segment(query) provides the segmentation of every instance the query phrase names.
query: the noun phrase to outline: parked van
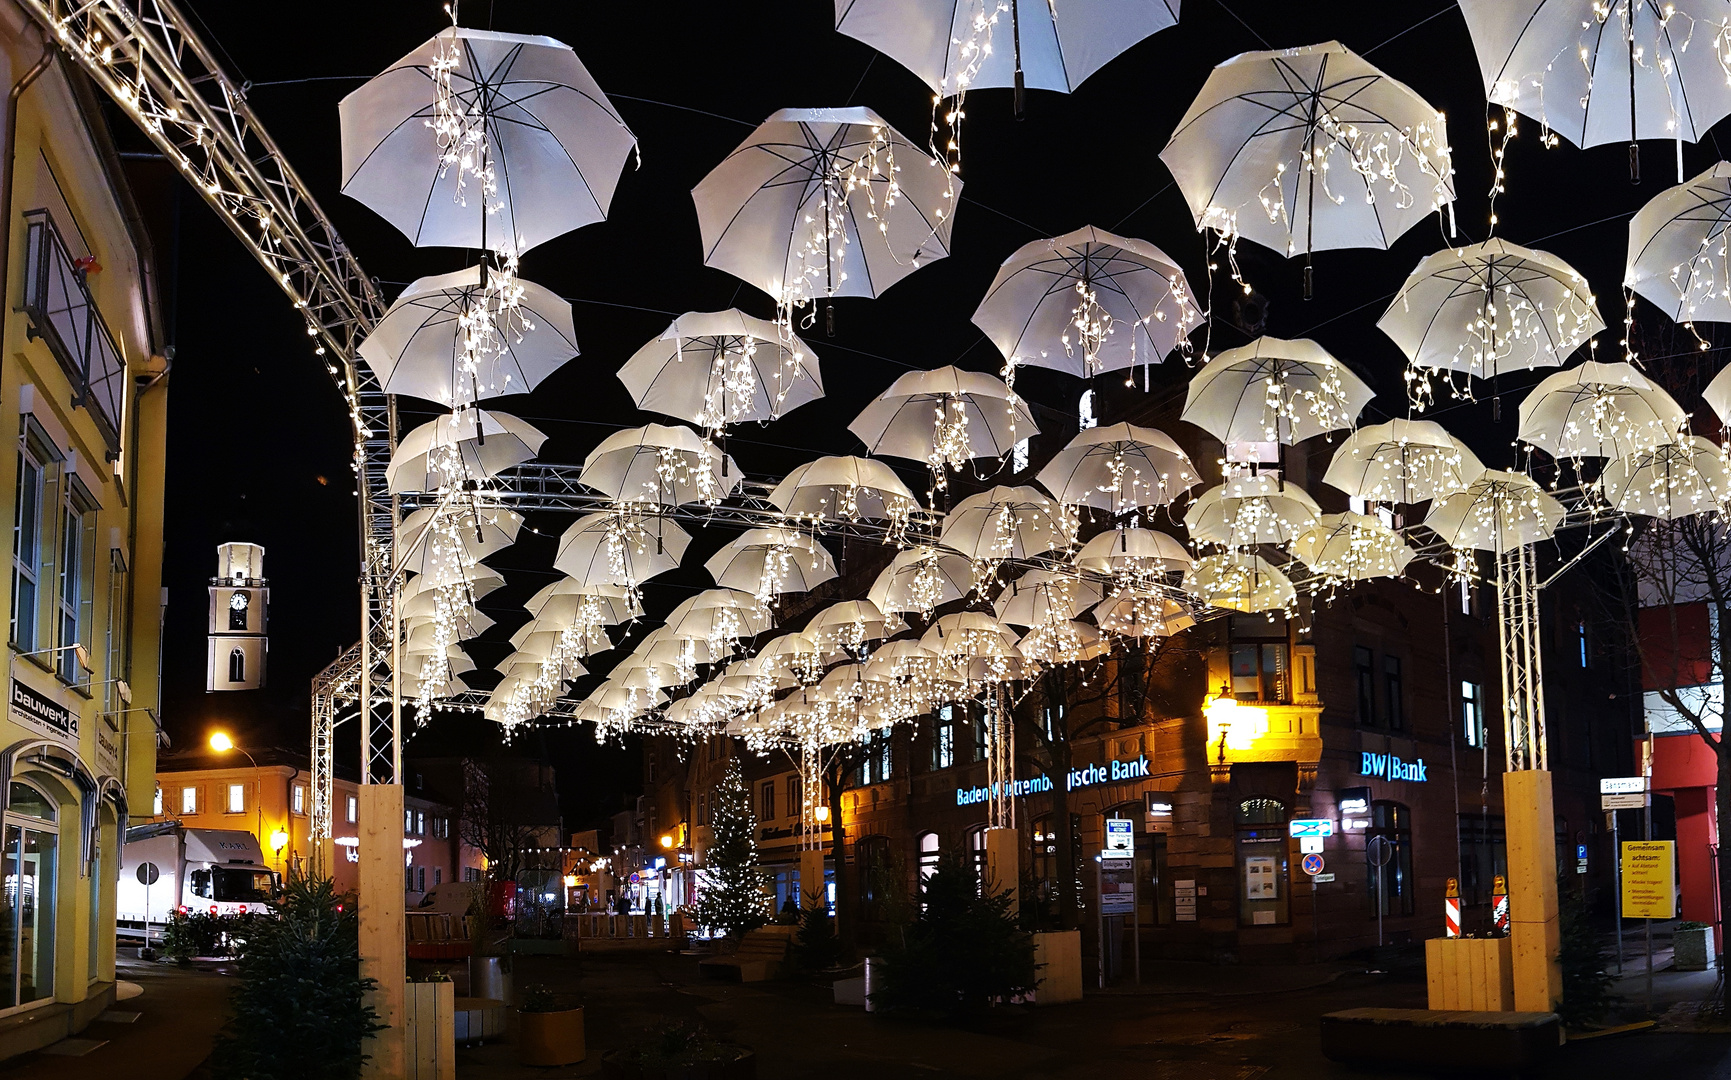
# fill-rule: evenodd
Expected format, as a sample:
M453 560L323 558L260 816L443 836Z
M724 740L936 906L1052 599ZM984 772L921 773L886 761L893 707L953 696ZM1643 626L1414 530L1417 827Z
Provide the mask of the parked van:
M123 936L144 937L148 926L152 937L157 935L177 909L223 915L268 912L281 883L279 874L266 866L261 846L253 833L242 830L184 828L178 820L137 826L127 831L117 895L117 932Z

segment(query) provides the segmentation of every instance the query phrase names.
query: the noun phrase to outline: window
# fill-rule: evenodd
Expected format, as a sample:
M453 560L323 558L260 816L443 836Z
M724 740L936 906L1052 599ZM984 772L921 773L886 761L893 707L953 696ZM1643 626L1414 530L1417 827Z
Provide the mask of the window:
M0 1002L0 1011L54 997L57 890L57 806L44 791L16 779L10 783L0 831L0 880L6 884L0 895Z
M434 867L433 874L433 881L435 888L442 884L442 867Z
M346 821L351 824L356 823L358 819L358 811L357 796L351 795L346 798Z
M720 736L712 736L708 741L708 759L715 762L719 757Z
M415 867L409 866L405 868L405 891L414 891L415 881Z
M761 785L760 794L760 806L759 821L772 821L776 816L776 784L772 781L766 781Z
M940 707L935 715L931 748L931 769L936 770L948 768L955 764L955 739L954 708L951 704Z
M1364 726L1375 726L1376 720L1373 655L1369 648L1355 645L1353 654L1356 689L1357 723Z
M708 812L708 797L706 793L699 793L697 800L697 825L709 825Z
M1371 898L1370 916L1413 915L1416 889L1413 874L1413 860L1410 810L1403 804L1382 800L1372 802L1371 827L1366 833L1367 889ZM1373 842L1379 837L1388 844L1388 859L1379 867L1374 852L1380 845Z
M791 816L803 816L804 803L801 779L798 774L787 776L786 785L787 813Z
M1385 716L1388 726L1394 730L1401 730L1404 726L1404 702L1401 660L1397 657L1385 655L1383 661L1385 701Z
M93 608L94 560L94 537L97 504L76 476L68 476L67 498L62 508L62 534L60 538L60 563L57 576L56 647L63 649L58 655L58 673L61 680L69 684L87 683L90 677L80 666L73 644L87 644Z
M226 813L245 813L245 784L234 783L227 786Z
M423 837L426 833L426 816L424 811L418 810L415 813L415 835Z
M15 508L13 586L11 617L11 640L25 653L37 648L37 603L41 556L41 511L44 483L43 459L32 446L33 440L27 438L18 455L18 479Z
M1583 670L1589 668L1589 638L1587 625L1583 622L1576 625L1576 635L1578 650L1579 665Z
M197 789L193 787L183 787L181 791L181 806L180 813L189 815L198 813L197 798Z
M934 832L928 832L920 835L918 839L919 867L919 879L922 889L927 880L937 872L940 859L940 847L938 835Z
M426 892L426 869L424 866L416 867L416 892Z
M1284 643L1234 644L1231 656L1233 697L1245 701L1283 702L1287 700L1287 647Z
M1460 612L1464 615L1472 615L1472 588L1470 580L1464 576L1459 579L1458 586Z
M414 811L405 808L405 816L403 830L405 834L413 835L414 831Z
M1508 874L1505 822L1502 816L1481 814L1460 814L1459 822L1461 878L1460 887L1462 906L1488 908L1491 904L1496 876Z
M987 825L981 824L968 829L966 835L966 847L970 868L974 876L977 886L984 886L988 870L987 845Z
M864 836L856 843L856 857L861 904L859 910L863 922L878 923L884 921L889 914L889 901L896 891L896 883L892 878L894 870L891 858L889 837L881 836Z
M164 813L164 801L163 792L160 784L157 784L154 791L152 816L157 817L161 817Z
M1078 416L1079 430L1087 430L1095 427L1098 423L1094 413L1094 393L1091 388L1082 392L1078 402Z
M1463 731L1466 742L1470 746L1482 749L1486 747L1486 734L1484 724L1484 711L1483 688L1481 684L1469 681L1463 681L1460 688Z
M971 737L972 761L977 763L987 760L990 751L987 727L983 713L971 707L966 706Z
M1145 695L1145 684L1146 654L1135 647L1118 660L1118 717L1122 722L1140 722Z
M246 671L245 654L242 648L237 646L231 650L228 659L228 681L232 683L244 683L246 679Z
M1240 888L1239 919L1243 926L1283 925L1289 921L1289 900L1285 884L1289 880L1287 806L1281 800L1266 796L1252 796L1241 800L1235 810Z
M292 812L298 815L305 814L305 799L306 789L304 785L295 785L292 790Z
M861 785L867 785L888 781L892 774L892 733L886 729L879 729L871 732L865 744L865 751L859 772Z

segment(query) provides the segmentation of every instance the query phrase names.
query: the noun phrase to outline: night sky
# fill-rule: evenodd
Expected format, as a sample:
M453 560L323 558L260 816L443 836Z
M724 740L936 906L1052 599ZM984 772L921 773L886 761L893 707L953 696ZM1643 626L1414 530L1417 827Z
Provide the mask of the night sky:
M999 263L1024 243L1090 225L1151 241L1177 260L1205 297L1205 245L1158 154L1214 64L1244 51L1339 40L1446 112L1457 174L1459 245L1485 239L1490 175L1483 88L1464 22L1452 2L1356 4L1186 0L1180 24L1133 47L1069 96L1030 91L1025 122L1013 120L1008 90L971 94L962 150L966 188L955 216L952 256L915 272L879 299L838 301L835 338L809 331L829 395L765 427L736 429L728 449L750 475L777 476L816 454L860 451L845 427L866 400L906 370L951 364L996 373L1001 358L969 319ZM177 745L200 740L215 723L229 724L243 743L306 745L309 678L358 636L356 535L348 427L343 407L288 302L212 214L184 187L178 204L178 243L161 245L177 292L171 409L165 719ZM613 372L679 312L734 307L768 318L771 299L702 262L690 188L776 108L868 105L918 145L930 126L930 93L909 71L834 29L829 2L625 4L469 0L461 9L464 25L554 36L571 44L641 141L642 167L627 165L608 219L531 250L521 273L572 300L582 355L527 396L489 402L548 433L542 459L577 463L611 429L665 418L637 414ZM472 264L464 251L415 248L367 209L338 194L338 99L442 28L436 2L185 3L204 19L257 112L389 300L408 280ZM1591 279L1610 330L1600 336L1600 359L1617 359L1627 216L1676 178L1671 144L1645 144L1646 184L1629 184L1626 146L1544 149L1528 121L1511 150L1498 236L1555 253ZM1401 354L1373 325L1416 262L1450 242L1435 218L1409 231L1392 249L1317 253L1315 299L1301 299L1299 265L1248 243L1238 249L1244 275L1267 300L1267 334L1315 338L1380 392L1364 423L1405 415ZM262 542L272 586L270 688L257 694L204 694L205 586L223 540ZM616 809L638 780L635 758L623 749L598 749L587 731L528 736L560 765L567 815L573 822ZM472 651L483 669L510 650L504 640L527 616L520 603L550 579L554 539L569 519L540 515L515 547L491 560L512 582L481 605L501 623ZM1080 380L1031 368L1018 380L1054 450L1073 433ZM1492 467L1511 467L1515 409L1506 406L1499 426L1484 403L1433 411ZM416 745L440 752L491 743L490 724L442 715ZM683 574L647 589L649 610L662 611L705 581ZM1130 392L1111 374L1098 380L1096 414L1109 424ZM1690 177L1719 158L1712 139L1683 148ZM1155 392L1180 386L1190 369L1176 359L1154 370ZM1684 351L1674 328L1656 324L1646 352ZM695 566L727 537L714 530L694 542L685 564ZM1213 348L1244 343L1220 304ZM1504 380L1515 401L1544 372ZM427 405L403 401L409 424L431 415ZM1687 409L1699 402L1688 386L1677 395Z

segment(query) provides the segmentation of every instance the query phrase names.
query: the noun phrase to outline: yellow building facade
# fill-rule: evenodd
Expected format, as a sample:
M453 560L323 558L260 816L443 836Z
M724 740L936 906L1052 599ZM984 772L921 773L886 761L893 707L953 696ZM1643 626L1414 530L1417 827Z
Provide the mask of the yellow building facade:
M8 516L9 567L0 578L8 620L8 707L0 718L0 999L0 1059L41 1047L80 1030L114 999L116 880L121 834L130 813L151 808L158 741L163 501L167 373L150 246L92 89L63 61L21 9L0 2L0 82L8 94L0 160L0 261L7 291L0 334L0 426L13 444L0 458L0 512Z

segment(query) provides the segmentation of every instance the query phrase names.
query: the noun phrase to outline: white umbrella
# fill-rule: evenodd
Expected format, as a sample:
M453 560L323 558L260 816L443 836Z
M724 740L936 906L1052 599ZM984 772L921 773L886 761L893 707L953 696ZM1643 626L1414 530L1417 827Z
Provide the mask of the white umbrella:
M972 319L1006 358L1009 366L1045 367L1084 378L1108 371L1162 362L1202 320L1182 270L1160 249L1145 241L1121 237L1101 229L1086 227L1055 238L1035 241L1017 250L1001 266Z
M940 539L943 545L979 563L1027 558L1044 552L1066 548L1074 541L1074 525L1063 508L1032 487L997 486L964 499L946 516Z
M1675 441L1688 418L1675 401L1628 363L1601 363L1590 361L1552 375L1538 384L1521 403L1518 438L1558 458L1623 457Z
M732 423L770 420L824 395L817 359L803 341L772 323L731 309L717 312L690 312L676 318L659 336L641 347L617 373L640 409L674 417L713 431Z
M848 425L872 454L926 462L936 470L959 468L970 459L1005 456L1019 440L1039 433L1030 410L1002 381L987 374L947 366L928 371L912 371L898 378Z
M418 246L523 250L605 217L621 171L637 141L569 46L548 37L498 33L455 27L433 37L338 103L342 135L342 190L380 214ZM496 194L486 194L481 171L489 171Z
M538 590L523 606L534 616L546 614L575 623L592 623L598 625L615 625L632 620L642 614L632 603L629 590L623 586L608 584L586 584L574 577L564 577Z
M405 583L399 599L399 608L404 618L433 616L441 603L449 604L452 598L443 589L452 586L461 586L462 603L473 604L506 584L503 576L493 568L483 565L475 565L461 581L445 582L422 575L413 576Z
M509 414L468 408L449 415L441 416L408 432L397 444L385 472L390 493L433 491L461 485L463 481L485 479L534 457L547 437L531 425Z
M822 609L807 624L802 633L826 650L842 647L856 648L865 642L881 640L906 628L906 624L898 617L884 614L870 599L839 601Z
M1185 606L1166 594L1128 591L1115 594L1096 607L1092 614L1097 624L1103 631L1125 637L1139 638L1151 636L1166 636L1177 633L1193 624L1194 620Z
M1641 208L1630 221L1624 284L1680 323L1700 321L1731 322L1731 260L1727 256L1727 227L1731 220L1731 163L1719 162L1695 178L1658 194Z
M1454 370L1489 380L1510 371L1561 365L1580 346L1605 327L1586 279L1557 257L1494 238L1469 247L1444 249L1421 260L1377 324L1417 368Z
M1179 0L1070 0L1056 4L1044 0L957 0L935 4L922 0L835 0L836 29L877 49L911 70L941 98L985 87L1029 87L1068 93L1130 46L1178 22Z
M1313 46L1242 54L1217 65L1160 156L1172 173L1199 227L1246 238L1289 256L1328 249L1366 247L1382 249L1455 196L1443 115L1403 84L1391 78L1335 41Z
M1171 437L1156 429L1121 423L1081 430L1039 473L1035 479L1065 505L1093 506L1117 515L1148 506L1166 505L1199 481L1187 455Z
M1714 412L1725 426L1731 427L1731 365L1720 370L1702 391L1702 399Z
M1464 491L1446 494L1435 500L1423 523L1456 550L1475 549L1499 554L1552 536L1565 513L1561 503L1524 474L1488 469Z
M997 619L981 612L966 611L940 616L925 632L919 641L923 647L953 662L983 658L994 659L1019 659L1013 632Z
M1103 587L1097 582L1083 579L1057 571L1035 568L1009 583L993 604L1000 621L1012 625L1026 627L1055 620L1071 620L1104 598Z
M1099 533L1078 550L1075 563L1079 569L1139 583L1150 583L1187 570L1195 561L1179 541L1163 532L1142 528L1121 528Z
M516 281L515 311L522 317L512 325L499 327L495 348L467 349L468 320L477 305L487 304L488 287L482 284L480 267L417 279L404 289L357 350L387 391L451 405L504 395L527 393L578 353L569 304L549 290L529 282Z
M721 269L770 294L783 309L822 297L875 297L918 267L947 255L956 194L961 183L868 108L784 109L773 114L693 189L706 265Z
M1435 422L1396 419L1383 424L1369 425L1350 433L1336 451L1322 481L1354 497L1383 502L1419 503L1451 491L1464 490L1485 468L1471 451Z
M739 471L720 450L687 427L651 424L614 432L586 456L578 481L618 502L651 504L669 507L699 502L718 502L740 484Z
M1073 620L1053 620L1041 622L1033 626L1017 640L1017 648L1025 659L1040 664L1050 666L1081 662L1103 655L1109 651L1110 643L1095 626Z
M1682 440L1608 462L1598 480L1600 490L1611 507L1619 512L1671 519L1723 509L1731 499L1731 473L1722 447L1701 436L1686 436Z
M588 514L579 518L562 534L553 567L585 586L612 585L633 589L643 581L677 568L691 537L674 522L656 519L653 533L645 521L626 515L604 512Z
M963 598L973 590L973 567L965 556L933 547L921 546L898 552L868 590L868 598L884 612L918 612L927 617L939 605Z
M918 503L914 495L889 466L881 462L857 456L826 456L797 466L766 496L769 502L784 513L795 518L858 520L905 520Z
M1237 553L1214 555L1198 560L1185 579L1185 589L1202 602L1212 606L1248 613L1253 613L1287 608L1296 602L1296 591L1286 575L1259 556Z
M826 549L806 534L783 528L760 528L748 530L732 540L704 564L719 585L752 593L765 605L778 594L809 591L817 585L836 576L834 564Z
M1203 492L1185 511L1184 524L1193 541L1243 547L1264 543L1285 544L1316 523L1322 512L1314 500L1300 488L1266 475L1252 475L1230 479Z
M1399 535L1375 517L1350 513L1321 515L1316 525L1300 534L1292 543L1292 554L1319 573L1331 578L1352 581L1399 576L1416 554Z
M447 504L424 507L408 514L398 526L396 549L399 567L409 573L422 574L440 584L462 581L480 560L514 543L524 519L513 511L498 509L479 509L469 500L460 500Z
M1225 444L1272 442L1294 445L1311 437L1352 426L1358 414L1375 393L1347 367L1310 339L1288 340L1264 336L1240 348L1223 351L1208 361L1190 380L1182 419L1204 429Z
M1728 18L1724 4L1713 0L1460 0L1490 101L1537 119L1547 128L1580 147L1653 138L1695 141L1731 110L1722 36Z

